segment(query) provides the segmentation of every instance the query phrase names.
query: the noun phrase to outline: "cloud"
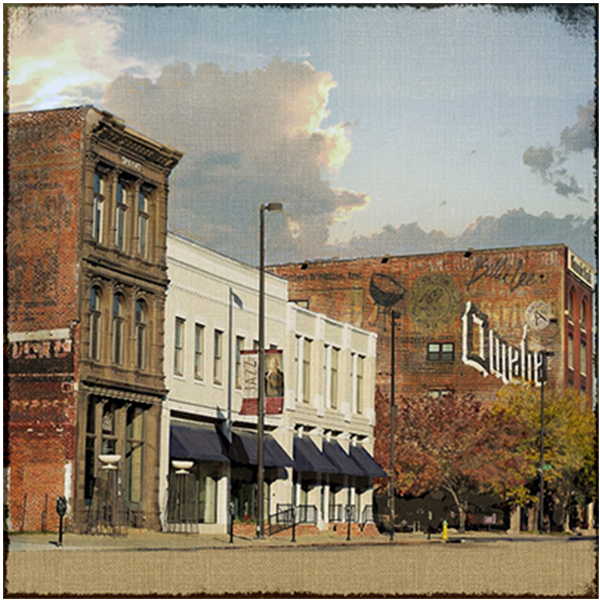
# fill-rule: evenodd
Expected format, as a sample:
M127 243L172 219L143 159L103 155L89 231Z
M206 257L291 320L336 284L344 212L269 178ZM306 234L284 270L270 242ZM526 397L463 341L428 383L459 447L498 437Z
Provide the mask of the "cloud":
M122 30L120 21L105 8L100 11L83 6L15 6L8 7L8 43L9 99L11 110L36 110L74 104L97 103L101 98L105 86L125 69L140 66L139 62L131 58L118 57L114 51L114 45Z
M293 63L275 58L264 68L242 73L227 71L212 63L201 64L194 70L186 61L165 66L156 81L127 74L119 76L106 88L104 107L151 136L182 150L185 154L173 177L170 216L171 228L185 233L216 249L254 263L257 250L257 222L259 204L269 200L282 200L286 208L285 218L269 215L269 253L272 258L281 258L323 247L327 242L329 226L366 205L370 199L366 194L333 188L326 177L341 168L351 149L348 123L323 127L324 120L330 116L327 107L330 92L337 86L330 73L318 71L307 62Z
M586 106L579 106L577 110L578 114L578 121L572 128L567 127L560 133L561 144L567 153L572 152L581 152L587 149L595 149L595 139L594 134L596 121L595 114L595 103L591 99Z
M595 252L594 243L595 225L594 218L585 219L571 215L559 219L547 211L537 216L526 213L522 208L510 210L500 217L487 216L479 218L465 229L462 234L453 238L440 231L425 232L417 223L407 224L396 227L388 225L378 232L371 235L352 238L346 245L328 246L322 258L337 256L341 258L367 257L389 254L393 255L431 253L455 250L512 247L524 245L538 245L564 243L590 262L595 263Z
M595 146L595 139L594 135L596 122L595 111L595 102L591 99L586 106L579 106L577 110L578 114L578 120L573 127L565 127L560 136L560 147L556 148L549 144L544 147L528 147L523 154L523 163L531 168L533 172L538 174L544 183L553 185L557 194L565 197L578 196L578 200L587 201L589 200L578 195L583 194L583 189L579 185L575 177L568 172L562 165L572 153L580 153L586 150L593 150Z

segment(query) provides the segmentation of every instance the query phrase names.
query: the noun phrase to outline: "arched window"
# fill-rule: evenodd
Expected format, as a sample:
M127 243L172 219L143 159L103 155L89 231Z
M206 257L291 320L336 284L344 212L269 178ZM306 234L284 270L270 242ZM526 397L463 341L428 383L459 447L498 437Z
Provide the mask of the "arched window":
M587 327L587 307L585 299L583 299L581 303L580 310L580 328L582 331L586 331Z
M94 175L94 189L92 215L92 238L99 243L103 243L104 216L105 196L105 177L100 173L96 172Z
M126 235L127 217L128 197L128 187L120 180L117 185L117 194L115 208L115 244L116 248L122 251L125 251L127 242Z
M147 312L145 304L143 300L137 300L135 306L135 322L136 344L136 360L137 368L141 370L146 369L147 357Z
M575 296L575 292L572 288L569 293L568 300L568 312L569 320L573 321L574 317Z
M138 253L144 258L148 258L149 230L149 203L146 191L140 189L138 197Z
M124 356L124 341L125 331L124 308L123 304L124 302L122 294L116 293L113 299L113 362L119 365L123 364Z
M99 287L95 286L91 288L89 322L89 357L97 361L100 357L100 340L101 330L100 326L101 322L101 293Z

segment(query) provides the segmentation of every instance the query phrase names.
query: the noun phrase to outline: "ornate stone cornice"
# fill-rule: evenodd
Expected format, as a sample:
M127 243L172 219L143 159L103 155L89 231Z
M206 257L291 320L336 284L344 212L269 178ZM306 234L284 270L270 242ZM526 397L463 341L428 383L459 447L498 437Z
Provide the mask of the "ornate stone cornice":
M128 127L109 113L103 112L102 117L92 131L93 136L100 142L105 142L117 147L117 149L142 158L149 162L169 171L175 167L183 155L183 153L156 142Z

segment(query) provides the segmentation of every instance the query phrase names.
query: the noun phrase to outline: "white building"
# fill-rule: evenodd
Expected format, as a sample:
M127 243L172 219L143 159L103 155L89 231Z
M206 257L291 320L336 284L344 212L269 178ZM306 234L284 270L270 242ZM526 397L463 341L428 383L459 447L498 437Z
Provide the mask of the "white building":
M256 349L258 342L258 270L217 253L183 237L170 233L167 239L168 274L170 281L166 302L165 353L166 386L169 391L162 417L160 484L162 524L166 530L225 532L229 521L228 506L231 498L235 521L243 522L256 517L256 440L257 418L243 398L243 352ZM282 351L284 392L281 404L267 402L265 421L265 517L296 505L297 519L322 528L345 519L348 505L355 521L370 519L372 507L371 477L385 475L371 457L373 448L376 335L315 313L287 301L287 281L265 274L265 349Z

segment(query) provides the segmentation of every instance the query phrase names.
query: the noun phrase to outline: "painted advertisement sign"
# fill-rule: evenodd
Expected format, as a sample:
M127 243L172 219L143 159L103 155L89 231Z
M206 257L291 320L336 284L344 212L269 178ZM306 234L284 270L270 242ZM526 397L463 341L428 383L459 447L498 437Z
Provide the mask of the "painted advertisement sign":
M463 363L476 369L485 376L494 375L505 383L517 380L524 380L539 383L543 358L542 353L528 350L527 345L527 325L525 325L522 340L518 347L510 345L490 327L488 317L476 308L472 302L468 300L462 319L462 359Z
M579 279L592 288L594 287L594 270L592 265L578 256L569 249L568 252L568 270Z

